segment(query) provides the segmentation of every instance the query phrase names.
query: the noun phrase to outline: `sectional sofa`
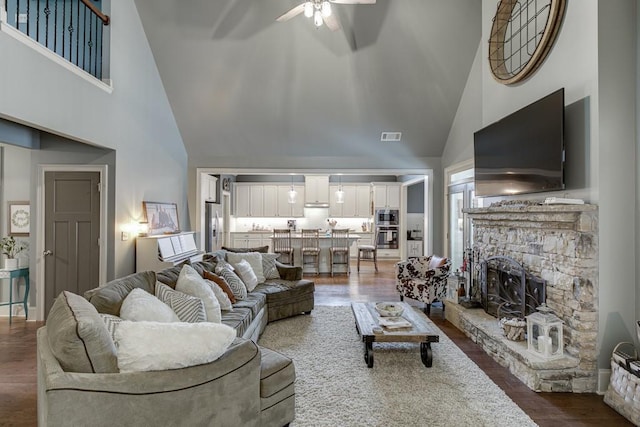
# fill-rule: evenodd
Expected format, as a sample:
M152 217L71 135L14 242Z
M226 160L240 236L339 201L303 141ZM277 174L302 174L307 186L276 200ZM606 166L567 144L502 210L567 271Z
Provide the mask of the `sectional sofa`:
M291 359L274 351L259 346L255 343L268 322L311 311L314 304L314 282L302 279L302 268L276 264L281 279L270 279L258 285L245 299L234 304L233 311L223 312L222 323L235 329L237 337L220 357L209 363L177 369L141 372L119 372L114 344L100 313L118 316L124 300L131 291L138 288L154 294L157 281L175 288L182 266L177 266L158 272L141 272L115 280L88 292L83 297L64 291L56 300L44 327L40 328L37 335L38 389L38 419L41 426L81 425L104 426L122 425L133 426L164 425L181 426L287 426L294 418L294 391L295 369ZM198 272L214 271L218 260L227 253L220 251L191 266Z

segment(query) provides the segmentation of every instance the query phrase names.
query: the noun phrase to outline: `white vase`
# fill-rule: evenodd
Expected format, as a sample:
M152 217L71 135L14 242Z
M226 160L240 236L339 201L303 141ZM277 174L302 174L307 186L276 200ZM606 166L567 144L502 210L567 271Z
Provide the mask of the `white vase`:
M10 259L5 259L4 268L6 270L13 270L18 268L18 259L12 258Z

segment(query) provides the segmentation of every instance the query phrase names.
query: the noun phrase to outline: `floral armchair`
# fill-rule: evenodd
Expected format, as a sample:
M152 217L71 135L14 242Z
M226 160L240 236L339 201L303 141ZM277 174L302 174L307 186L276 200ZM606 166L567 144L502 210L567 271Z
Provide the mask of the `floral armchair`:
M401 301L405 297L420 301L426 304L426 313L430 315L430 306L435 301L439 301L443 303L443 311L444 309L444 299L446 295L447 278L450 269L451 263L449 259L435 255L429 256L415 257L396 263L396 287L400 294Z

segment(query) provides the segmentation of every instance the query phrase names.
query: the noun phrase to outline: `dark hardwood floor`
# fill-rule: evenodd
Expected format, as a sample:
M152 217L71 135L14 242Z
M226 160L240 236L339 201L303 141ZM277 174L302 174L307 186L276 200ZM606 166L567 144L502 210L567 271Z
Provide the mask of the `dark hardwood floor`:
M594 394L540 393L533 392L485 353L462 333L442 318L442 310L435 306L431 312L431 318L445 334L497 384L515 402L540 426L629 426L633 425L604 403L602 396ZM37 425L36 400L36 344L35 333L43 322L26 322L20 318L15 318L11 326L5 317L0 322L0 426L33 426ZM316 305L348 305L353 301L394 301L399 299L395 290L394 261L379 261L379 273L374 273L373 264L364 263L359 274L353 261L351 274L331 277L325 274L318 276L304 276L316 282Z

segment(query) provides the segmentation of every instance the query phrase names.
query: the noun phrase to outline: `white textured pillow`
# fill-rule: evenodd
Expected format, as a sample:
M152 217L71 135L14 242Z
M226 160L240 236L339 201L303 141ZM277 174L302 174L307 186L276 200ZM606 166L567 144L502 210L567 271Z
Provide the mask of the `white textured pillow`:
M173 289L165 284L160 282L156 282L155 293L156 297L169 306L175 313L181 321L192 323L203 322L207 320L205 308L203 301L199 298Z
M203 301L208 322L221 323L221 316L220 305L212 289L199 274L195 269L189 265L184 265L182 268L176 284L176 290L199 298Z
M183 323L134 322L122 321L114 333L118 347L117 359L120 372L155 371L182 368L207 363L217 359L224 353L236 337L236 333L234 329L226 325L213 323Z
M221 310L229 311L233 311L233 307L231 302L228 296L218 284L213 281L204 278L205 281L211 288L220 305Z
M139 288L134 288L123 301L120 311L120 317L125 320L136 321L176 322L180 320L170 307L151 294Z
M235 271L244 283L246 287L249 292L253 291L258 284L258 280L250 264L247 260L242 260L235 264L234 263Z
M263 270L262 255L261 253L257 252L238 253L228 252L226 256L228 261L237 269L236 264L245 259L250 265L257 278L258 283L264 283L265 279L265 275Z

